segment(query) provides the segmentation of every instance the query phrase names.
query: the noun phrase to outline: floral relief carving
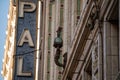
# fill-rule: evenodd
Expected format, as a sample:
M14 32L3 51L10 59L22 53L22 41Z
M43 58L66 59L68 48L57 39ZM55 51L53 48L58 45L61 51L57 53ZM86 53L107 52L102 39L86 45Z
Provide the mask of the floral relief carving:
M98 42L96 41L93 46L92 55L92 72L93 80L97 80L98 78Z

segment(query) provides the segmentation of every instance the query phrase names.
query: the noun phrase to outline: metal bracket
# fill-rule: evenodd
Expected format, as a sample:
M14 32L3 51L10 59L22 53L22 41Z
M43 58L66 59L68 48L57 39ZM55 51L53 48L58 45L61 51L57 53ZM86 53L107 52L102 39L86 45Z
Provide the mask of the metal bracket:
M62 28L60 26L57 31L57 36L54 41L54 45L53 46L57 49L56 52L54 59L56 65L61 67L65 68L67 61L67 53L68 52L64 53L63 57L64 59L63 58L63 63L62 63L59 61L61 52L60 47L61 49L63 45L63 41L61 37L60 36Z
M61 53L60 48L57 48L56 53L54 59L56 65L61 67L65 68L67 60L67 52L63 55L64 59L63 58L63 63L59 62L60 56L60 51Z

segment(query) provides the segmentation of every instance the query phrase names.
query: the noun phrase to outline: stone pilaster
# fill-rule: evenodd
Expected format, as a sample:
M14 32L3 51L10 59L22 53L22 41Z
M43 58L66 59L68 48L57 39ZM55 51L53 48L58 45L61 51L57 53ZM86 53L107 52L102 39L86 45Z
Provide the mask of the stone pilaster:
M103 80L103 32L99 31L98 38L98 80Z
M46 15L45 24L45 44L44 48L45 46L44 51L44 56L43 54L44 58L44 63L43 76L43 80L47 80L47 59L48 55L47 57L48 49L48 32L49 18L49 2L50 1L46 0L46 13L45 17Z
M63 27L64 25L63 30L63 41L64 39L63 44L63 50L64 52L63 53L67 52L68 47L67 44L68 46L67 37L68 25L69 21L68 23L68 16L69 18L68 13L69 15L68 10L69 12L68 7L69 3L68 5L69 0L65 0L64 3L65 4L64 7L64 20Z
M56 33L54 32L56 32L55 27L55 16L56 12L55 14L56 7L55 9L55 4L52 4L52 19L51 32L51 48L50 53L51 51L50 56L50 80L57 80L55 79L57 74L55 74L56 72L56 66L54 62L54 55L56 52L53 46L54 38Z
M117 75L118 71L118 63L119 65L118 60L118 49L119 51L118 46L119 46L118 39L119 41L118 36L118 27L117 26L112 24L108 22L104 22L104 80L114 80L116 75Z

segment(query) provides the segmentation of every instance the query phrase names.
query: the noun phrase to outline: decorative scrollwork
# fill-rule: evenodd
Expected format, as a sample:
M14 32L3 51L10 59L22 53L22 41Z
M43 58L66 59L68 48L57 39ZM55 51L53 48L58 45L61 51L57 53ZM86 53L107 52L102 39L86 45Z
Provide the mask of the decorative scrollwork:
M54 59L56 65L61 67L65 68L65 67L67 60L67 53L66 53L63 55L64 59L63 63L60 63L59 61L61 52L60 47L61 49L63 45L63 41L61 37L60 38L60 34L62 29L63 28L59 27L57 32L57 36L54 41L54 47L57 48L56 53Z

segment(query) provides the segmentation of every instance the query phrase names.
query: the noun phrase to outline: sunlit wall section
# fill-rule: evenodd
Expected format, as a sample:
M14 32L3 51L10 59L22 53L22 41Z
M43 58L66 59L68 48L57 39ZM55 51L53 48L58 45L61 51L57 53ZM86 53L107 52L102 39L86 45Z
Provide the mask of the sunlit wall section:
M3 60L2 71L1 70L2 75L4 78L4 80L14 80L12 79L13 77L13 70L14 72L13 67L14 57L14 53L15 49L14 51L15 43L15 31L16 17L16 7L14 7L12 3L13 3L12 0L10 0L10 4L9 7L10 5L9 9L8 18L8 23L6 33L6 39L4 49L4 56Z

